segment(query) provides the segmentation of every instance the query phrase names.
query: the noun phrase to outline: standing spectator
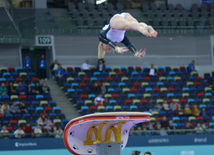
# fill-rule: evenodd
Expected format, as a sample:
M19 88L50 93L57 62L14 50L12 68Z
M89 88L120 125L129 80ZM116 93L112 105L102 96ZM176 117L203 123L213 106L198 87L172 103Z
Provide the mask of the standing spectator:
M8 139L9 137L9 132L10 131L6 130L6 126L2 126L2 130L0 132L1 137L4 139Z
M164 127L162 127L160 133L161 136L167 136L168 135Z
M99 59L98 62L97 67L97 71L101 72L105 72L105 61L103 59Z
M199 116L199 108L198 110L197 105L194 105L194 109L193 107L192 112L193 116Z
M6 88L4 83L1 83L0 92L0 96L7 96L8 95L7 86Z
M94 104L97 106L103 106L103 102L106 100L103 98L102 99L102 94L100 93L94 100Z
M169 106L167 102L167 100L165 100L163 106L163 110L168 111L170 110Z
M59 64L60 65L56 59L54 62L54 63L51 64L50 69L53 76L55 76L55 70L58 69Z
M24 101L20 101L19 107L22 114L27 113L28 113L27 108L26 108L24 103L22 102Z
M39 83L37 81L35 88L33 89L33 93L36 95L40 94L44 94L43 93L42 89Z
M178 108L179 103L178 103L174 101L172 101L171 106L172 106L172 110L176 113Z
M43 126L45 121L46 116L43 114L41 114L43 115L39 117L38 121L38 125L39 125Z
M33 90L30 83L27 85L26 94L28 95L32 95L33 94Z
M171 120L169 120L168 127L167 126L168 132L170 135L175 133L172 131L177 129L176 128L176 127L172 125L173 123L173 121Z
M63 138L63 132L62 128L59 127L57 131L56 132L55 138Z
M188 69L189 72L194 71L195 71L195 61L193 59L192 62L189 64Z
M55 70L55 78L57 82L59 79L60 78L64 77L63 76L63 72L64 72L62 68L61 69L61 65L58 65L58 69Z
M13 101L13 104L10 109L12 114L20 113L20 110L19 105L18 107L16 101Z
M184 115L184 111L181 106L182 105L178 104L177 115L179 116L183 116Z
M50 121L52 120L49 120L46 116L45 119L43 123L45 125L47 125L52 126L54 124Z
M102 93L101 92L101 87L97 85L99 84L96 82L94 83L94 87L91 88L91 93L96 94Z
M186 104L184 110L184 115L187 116L191 116L192 114L192 110L190 109L188 104Z
M27 54L25 58L24 59L24 63L23 61L24 67L25 71L27 69L31 69L31 57L30 59L28 55Z
M167 128L168 124L167 122L167 118L165 116L163 117L162 118L162 122L161 123L162 127Z
M7 87L8 91L8 95L16 95L16 91L13 85L13 82L10 82L9 85L8 89Z
M201 116L206 117L207 115L206 109L204 108L202 108L201 111Z
M203 134L204 130L199 122L198 124L197 122L197 126L195 128L195 133L198 134Z
M10 107L6 101L3 106L2 104L2 110L4 114L10 114Z
M25 95L25 87L21 84L23 83L19 82L17 88L16 86L16 91L18 95Z
M41 137L42 135L42 130L40 126L41 125L37 125L35 129L34 130L35 137Z
M25 134L21 127L18 127L17 131L16 129L14 133L14 134L16 138L22 138Z
M101 88L102 95L104 95L106 92L105 82L103 82Z
M157 69L155 69L153 64L152 63L149 71L149 76L157 76Z
M82 64L82 70L85 71L89 71L92 67L94 70L95 67L94 66L89 64L89 60L86 60L86 62Z
M45 84L47 83L43 83L42 90L44 95L45 94L49 94L50 92L50 88Z
M39 59L39 63L40 75L40 79L44 79L47 80L46 69L46 60L44 55L41 55L41 59Z
M33 137L33 134L34 132L30 123L27 123L26 126L23 127L23 129L26 135L26 137L30 137L28 138Z

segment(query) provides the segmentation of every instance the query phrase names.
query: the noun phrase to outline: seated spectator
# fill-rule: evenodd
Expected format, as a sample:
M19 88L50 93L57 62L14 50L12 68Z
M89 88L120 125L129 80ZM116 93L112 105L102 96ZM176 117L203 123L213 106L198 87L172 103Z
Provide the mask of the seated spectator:
M197 126L195 128L195 133L198 134L203 134L204 133L204 129L202 127L200 123L197 123Z
M16 138L20 138L24 137L25 134L21 127L18 127L17 131L16 129L14 133L14 134Z
M26 108L24 103L22 102L24 101L20 101L19 107L22 114L27 113L28 113L27 108Z
M42 135L42 130L40 125L37 125L35 129L34 130L35 137L41 137Z
M94 83L94 87L91 88L91 93L96 94L102 93L101 92L101 87L97 85L99 84L96 82Z
M183 116L184 115L184 111L179 103L178 106L177 112L176 112L178 116Z
M150 131L149 133L146 127L143 127L143 128L142 132L143 130L142 135L146 135L144 136L149 135L150 135Z
M0 104L0 114L4 114L2 106L4 105Z
M161 127L167 128L168 124L167 122L167 118L164 116L162 119L161 125L163 126Z
M161 136L167 136L168 135L164 127L162 127L160 133Z
M102 94L100 93L94 100L94 104L97 106L103 106L103 102L106 100L103 98L102 99Z
M86 62L82 64L82 70L85 71L89 71L90 69L94 69L95 67L94 66L89 64L89 60L86 60Z
M41 126L43 126L45 121L46 116L43 114L41 114L43 115L39 117L37 124Z
M43 83L42 90L43 90L43 94L49 94L50 92L50 88L45 84L47 83Z
M193 129L193 128L190 123L191 122L187 122L185 128L185 129L189 130ZM186 131L186 134L192 134L194 132L190 131Z
M52 126L54 124L50 121L52 120L49 120L46 116L43 124L46 125Z
M44 129L43 132L46 137L49 136L49 132L50 132L52 128L48 123L46 124L45 125L43 128Z
M168 132L171 136L171 134L175 134L176 133L172 131L177 129L176 128L175 126L172 126L173 122L172 120L169 120L168 127L167 126Z
M160 111L164 108L163 107L159 102L157 105L157 110Z
M61 66L62 65L58 65L58 69L55 70L55 78L57 82L59 79L60 78L64 77L63 76L64 71L63 70Z
M208 123L204 123L200 126L202 126L204 133L207 133L205 134L209 133L208 128L209 130L209 124Z
M99 59L98 62L97 67L97 71L101 72L105 72L105 61L103 59Z
M23 68L26 70L27 69L31 69L31 57L30 59L29 55L25 55L27 56L24 58L23 64Z
M17 101L13 101L13 104L10 109L12 114L20 113L21 112L19 107L16 102Z
M162 125L160 125L162 124L158 121L157 120L156 127L157 130L161 130Z
M129 136L135 136L136 134L134 127L131 127L129 134Z
M1 83L0 92L0 96L7 96L8 95L7 86L6 88L4 83Z
M33 88L33 93L36 95L40 94L44 94L43 93L42 89L39 83L37 82L34 89Z
M172 106L172 110L176 113L178 108L179 103L178 103L174 101L172 101L171 106Z
M206 109L204 108L202 108L201 111L200 115L204 117L208 116L207 115Z
M101 88L102 95L104 95L106 92L105 82L103 82Z
M192 110L190 109L188 104L186 104L184 110L184 115L187 116L191 116L192 114Z
M25 95L25 87L21 84L23 83L19 82L17 88L16 86L16 91L18 95Z
M153 122L149 122L148 129L151 130L155 130L154 125L154 123Z
M27 123L26 126L23 127L23 129L26 135L26 137L31 138L29 137L33 137L34 133L33 135L34 132L30 123Z
M199 116L199 108L198 110L197 105L194 105L194 108L192 110L192 115L195 116Z
M0 131L0 135L3 139L7 139L11 136L9 136L9 132L10 131L6 130L6 126L2 126L2 130Z
M30 83L27 85L26 94L29 95L33 95L33 90Z
M51 64L50 69L53 76L55 76L55 70L57 70L59 65L60 65L56 59L54 62L54 63Z
M58 130L56 130L55 138L63 138L63 132L62 128L59 127Z
M142 128L139 126L138 125L136 135L139 136L143 135L142 134Z
M163 110L168 111L170 110L169 105L167 102L167 100L165 100L163 106Z
M17 94L15 89L13 85L13 82L10 82L8 88L7 87L8 91L8 95L16 95Z
M157 76L157 70L155 69L153 64L152 63L149 71L149 76Z
M2 106L2 110L4 114L10 114L10 107L6 101Z
M194 71L195 71L195 61L193 59L192 62L189 64L188 69L189 72Z

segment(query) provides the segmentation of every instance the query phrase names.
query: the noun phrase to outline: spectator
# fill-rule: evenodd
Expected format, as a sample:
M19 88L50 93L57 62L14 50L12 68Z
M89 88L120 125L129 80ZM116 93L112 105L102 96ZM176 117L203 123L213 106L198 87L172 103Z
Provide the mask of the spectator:
M204 133L208 134L206 133L208 133L209 125L208 123L203 123L202 126Z
M187 116L191 116L192 114L192 110L190 109L188 104L186 104L184 110L184 115Z
M105 72L105 61L103 59L99 59L98 62L97 67L97 71L101 72Z
M176 113L178 108L179 103L178 103L174 101L172 101L171 106L172 106L172 110Z
M31 69L31 58L29 58L29 55L26 55L25 59L24 57L24 63L23 61L24 67L22 67L26 70L27 69Z
M22 102L24 101L20 101L19 107L22 114L27 113L28 113L27 108L26 108L24 103Z
M45 84L47 83L43 83L42 90L44 95L45 94L49 94L50 92L50 88Z
M201 111L201 116L206 117L207 115L206 109L204 108L202 108Z
M34 130L35 137L41 137L42 135L42 131L40 125L37 125L35 129Z
M6 88L4 83L1 83L0 92L0 96L7 96L8 95L7 86Z
M45 132L43 132L45 136L49 136L49 132L50 132L52 128L48 123L46 125L45 123L44 129L43 131Z
M102 95L104 95L106 92L105 82L103 82L101 88Z
M168 132L171 136L171 134L175 134L176 133L172 131L177 129L176 128L176 127L172 125L173 123L173 121L171 120L169 120L168 127L167 126Z
M198 110L197 105L194 105L194 109L193 107L192 112L193 116L199 116L199 108Z
M162 127L160 133L161 136L167 136L168 135L164 127Z
M4 114L10 114L10 107L6 101L3 106L2 104L2 110Z
M25 134L21 127L18 127L17 131L16 129L14 133L14 134L16 138L22 138Z
M179 116L183 116L184 115L184 111L181 106L182 105L178 104L177 115Z
M38 121L38 125L39 125L43 126L45 121L46 116L43 114L41 114L43 115L39 117Z
M6 126L2 126L2 130L0 132L2 138L4 139L8 139L9 137L9 132L10 131L6 130Z
M162 124L161 122L162 127L167 128L168 124L167 123L167 119L164 115L164 117L162 117Z
M131 136L135 136L136 134L134 127L131 127L129 134Z
M138 125L136 135L139 136L143 135L142 134L142 128L139 126Z
M20 113L21 112L19 106L18 107L16 101L13 101L13 104L10 109L12 114Z
M40 94L44 94L41 92L43 92L41 87L39 83L37 81L35 88L33 89L33 93L36 95Z
M94 86L93 88L92 86L91 93L96 94L102 93L101 92L101 87L97 85L99 84L96 82L95 81Z
M46 62L45 55L41 55L41 59L39 59L39 63L40 75L40 79L44 79L47 80L46 69Z
M188 69L189 72L194 71L195 71L195 61L193 59L192 62L189 64Z
M148 130L155 130L154 125L154 123L153 122L149 122L148 128L150 129Z
M168 111L170 110L169 106L167 102L167 100L165 100L163 106L163 110Z
M82 70L84 71L88 71L92 68L96 68L94 66L89 64L89 60L86 60L86 62L82 64Z
M157 105L157 110L160 111L164 108L163 107L159 102Z
M189 130L193 129L193 128L190 123L191 122L187 122L185 128L185 129ZM186 131L186 134L192 134L194 132L190 131Z
M63 132L62 128L59 127L57 131L56 132L55 138L63 138Z
M27 85L26 95L27 94L28 95L32 95L33 94L33 90L30 83Z
M142 135L146 135L144 136L149 135L150 135L150 131L149 133L146 127L143 127L143 130Z
M54 62L54 63L51 64L50 69L53 76L55 76L55 70L57 70L59 65L60 65L56 59Z
M51 137L55 137L55 128L53 128L53 125L49 131L48 136Z
M13 86L13 82L10 82L8 88L7 87L8 91L8 95L16 95L17 94L15 88Z
M52 120L49 120L46 116L45 119L43 123L45 125L52 126L54 124L50 121Z
M102 94L100 93L94 100L94 104L97 106L102 106L104 101L106 100L103 98L102 99Z
M16 91L18 95L25 95L25 87L21 84L23 83L19 82L17 88L16 86Z
M157 70L155 69L153 64L152 63L149 71L149 76L157 76Z
M157 130L161 130L162 125L160 125L162 124L158 121L157 120L156 127Z
M0 114L4 114L2 106L4 105L0 104Z
M33 134L34 132L30 123L27 123L26 126L23 127L23 129L26 135L26 137L29 137L27 138L33 137Z
M204 131L200 123L197 123L197 126L195 128L195 133L198 134L203 134Z
M63 76L63 72L64 72L62 68L61 69L61 65L58 65L58 69L55 70L55 78L57 82L59 79L60 78L64 77Z

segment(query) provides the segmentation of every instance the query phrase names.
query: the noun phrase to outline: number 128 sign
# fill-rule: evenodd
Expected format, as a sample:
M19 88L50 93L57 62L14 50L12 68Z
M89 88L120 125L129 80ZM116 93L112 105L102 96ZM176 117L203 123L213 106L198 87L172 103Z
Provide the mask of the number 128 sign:
M51 44L51 37L38 37L38 44Z

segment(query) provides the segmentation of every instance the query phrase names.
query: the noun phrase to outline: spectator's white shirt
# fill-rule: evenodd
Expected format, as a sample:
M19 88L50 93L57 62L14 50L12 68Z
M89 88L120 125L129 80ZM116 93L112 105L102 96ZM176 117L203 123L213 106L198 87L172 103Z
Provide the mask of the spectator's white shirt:
M103 101L106 100L102 98L98 96L98 98L97 96L94 100L94 103L97 107L97 105L100 101L103 105Z
M0 114L4 114L3 109L3 105L0 109Z
M154 68L150 68L150 70L149 75L154 76L155 76L155 69Z
M9 133L9 131L7 130L1 130L1 133Z
M88 70L92 67L93 67L95 66L85 63L83 63L82 68L84 70Z
M17 129L14 133L16 138L22 137L20 136L25 134L23 130L19 130Z
M39 128L35 128L34 131L35 134L42 134L42 130Z
M54 63L53 71L54 69L54 72L57 68L58 70L58 64Z
M58 129L56 132L55 138L63 138L63 130L59 131Z

